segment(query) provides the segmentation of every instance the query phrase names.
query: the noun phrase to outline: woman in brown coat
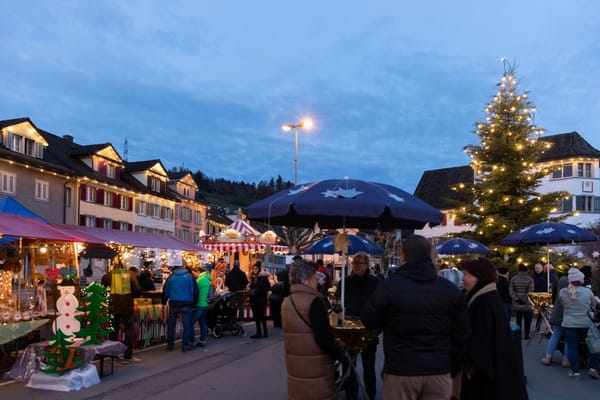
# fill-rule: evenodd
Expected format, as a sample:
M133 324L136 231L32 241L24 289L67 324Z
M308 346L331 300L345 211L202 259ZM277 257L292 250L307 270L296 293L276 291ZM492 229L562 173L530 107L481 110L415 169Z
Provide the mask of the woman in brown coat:
M335 361L342 358L343 354L335 345L333 333L330 327L327 311L323 297L317 289L317 266L301 260L297 260L290 266L291 295L285 298L282 307L282 318L286 358L288 399L300 399L304 400L317 399L338 399L335 383Z

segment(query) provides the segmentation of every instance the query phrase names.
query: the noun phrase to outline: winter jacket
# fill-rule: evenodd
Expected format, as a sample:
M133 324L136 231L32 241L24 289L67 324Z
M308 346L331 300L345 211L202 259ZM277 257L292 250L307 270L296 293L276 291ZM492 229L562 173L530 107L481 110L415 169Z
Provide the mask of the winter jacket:
M248 278L246 274L238 267L234 266L231 270L226 276L225 281L225 285L230 292L243 291L248 284Z
M334 359L320 347L314 337L318 334L311 328L309 314L313 301L322 297L318 291L306 285L292 285L291 294L284 300L282 308L282 316L287 373L287 387L288 399L308 400L313 399L338 399L335 385L334 370ZM323 318L327 318L323 309ZM333 337L329 331L332 342ZM324 325L328 328L327 321Z
M163 304L169 303L172 307L178 307L195 306L198 300L198 287L194 278L185 268L175 268L171 275L166 281L163 290Z
M372 273L368 270L363 276L360 276L353 274L345 278L345 299L344 303L346 316L360 317L362 310L366 303L381 281L371 274ZM341 298L341 283L338 283L336 293L336 298Z
M528 297L528 293L533 292L534 286L533 280L526 271L519 271L510 281L509 289L511 297L513 300L513 311L532 311L532 307Z
M196 303L196 307L209 307L210 305L207 300L207 296L209 291L209 287L211 283L211 275L208 271L204 271L196 278L196 282L198 290L198 299Z
M587 328L591 325L591 321L587 313L589 309L593 295L592 291L589 288L581 286L574 286L576 295L575 299L571 299L568 295L568 287L561 289L558 298L558 302L562 303L563 309L563 314L562 327L573 328Z
M385 357L383 372L400 376L421 376L451 373L456 374L460 369L466 351L469 334L469 326L464 294L449 280L437 276L435 268L430 260L424 260L407 264L399 268L394 275L381 282L363 309L361 315L361 320L368 329L383 329L383 346Z

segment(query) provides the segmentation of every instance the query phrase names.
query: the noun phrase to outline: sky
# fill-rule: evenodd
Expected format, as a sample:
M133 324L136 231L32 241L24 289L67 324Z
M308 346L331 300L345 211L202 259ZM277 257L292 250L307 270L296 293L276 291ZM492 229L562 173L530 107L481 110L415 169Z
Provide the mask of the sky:
M298 130L298 183L346 177L390 184L413 193L424 171L469 164L463 148L480 140L473 132L504 71L501 57L516 65L520 91L527 91L537 110L534 122L550 134L577 131L599 150L600 146L600 1L590 0L421 1L293 1L277 0L65 1L0 0L0 119L29 117L37 127L61 136L70 133L80 145L110 142L127 161L160 159L166 168L183 167L216 178L257 183L279 175L286 181L294 181L295 131L285 132L280 126L313 118L314 128Z

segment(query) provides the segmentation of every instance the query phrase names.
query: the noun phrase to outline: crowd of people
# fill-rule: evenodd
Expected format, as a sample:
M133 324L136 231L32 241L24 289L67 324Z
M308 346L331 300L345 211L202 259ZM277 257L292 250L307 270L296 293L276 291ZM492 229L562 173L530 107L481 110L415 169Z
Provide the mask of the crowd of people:
M236 260L230 271L223 260L189 270L181 266L174 267L163 288L163 302L169 304L167 323L167 350L173 350L177 318L183 320L182 351L188 351L195 347L205 347L208 333L207 314L211 304L207 299L211 286L247 294L256 328L250 339L269 337L265 308L270 305L274 328L282 328L286 358L288 399L337 399L341 389L346 400L362 398L374 399L379 389L385 399L527 399L523 367L511 322L515 322L524 341L537 333L546 334L549 339L541 363L550 366L558 348L563 354L559 364L569 368L568 377L580 376L581 344L591 326L588 311L594 294L591 289L591 268L571 268L561 278L551 265L536 264L530 272L526 265L520 263L512 277L506 267L498 268L487 258L467 259L455 265L434 265L430 240L418 235L405 238L402 248L403 264L385 276L364 252L352 256L351 272L341 281L335 282L332 265L304 260L298 255L278 279L264 271L260 259L253 262L247 275ZM144 290L152 290L142 272L131 269L129 290L112 294L116 323L124 328L126 349L124 362L140 362L132 353L131 324L134 297ZM341 350L330 324L330 313L335 310L330 301L344 304L345 320L360 321L366 329L383 334L369 337L360 350ZM529 294L537 292L552 293L552 312L546 322L539 312L536 323ZM600 352L585 354L588 376L599 379ZM383 339L383 371L376 371L376 355L380 335ZM114 285L112 270L102 280L106 286ZM200 329L200 339L196 342L194 332L196 321ZM381 373L383 385L377 389L377 373ZM241 319L244 311L242 302L237 315ZM349 365L360 361L362 369Z

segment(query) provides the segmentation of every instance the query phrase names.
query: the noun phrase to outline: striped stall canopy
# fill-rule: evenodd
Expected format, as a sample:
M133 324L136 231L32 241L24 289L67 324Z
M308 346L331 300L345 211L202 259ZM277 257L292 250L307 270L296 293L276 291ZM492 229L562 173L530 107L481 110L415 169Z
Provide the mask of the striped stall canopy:
M242 252L250 251L263 252L267 251L269 245L265 243L249 243L227 242L221 243L208 243L202 244L202 248L209 251L229 252L244 251ZM290 249L286 246L278 245L271 245L270 248L273 253L288 253Z
M225 230L230 229L234 230L244 235L249 236L258 236L261 234L257 230L252 227L251 227L249 223L243 220L238 218L232 224L228 226Z

